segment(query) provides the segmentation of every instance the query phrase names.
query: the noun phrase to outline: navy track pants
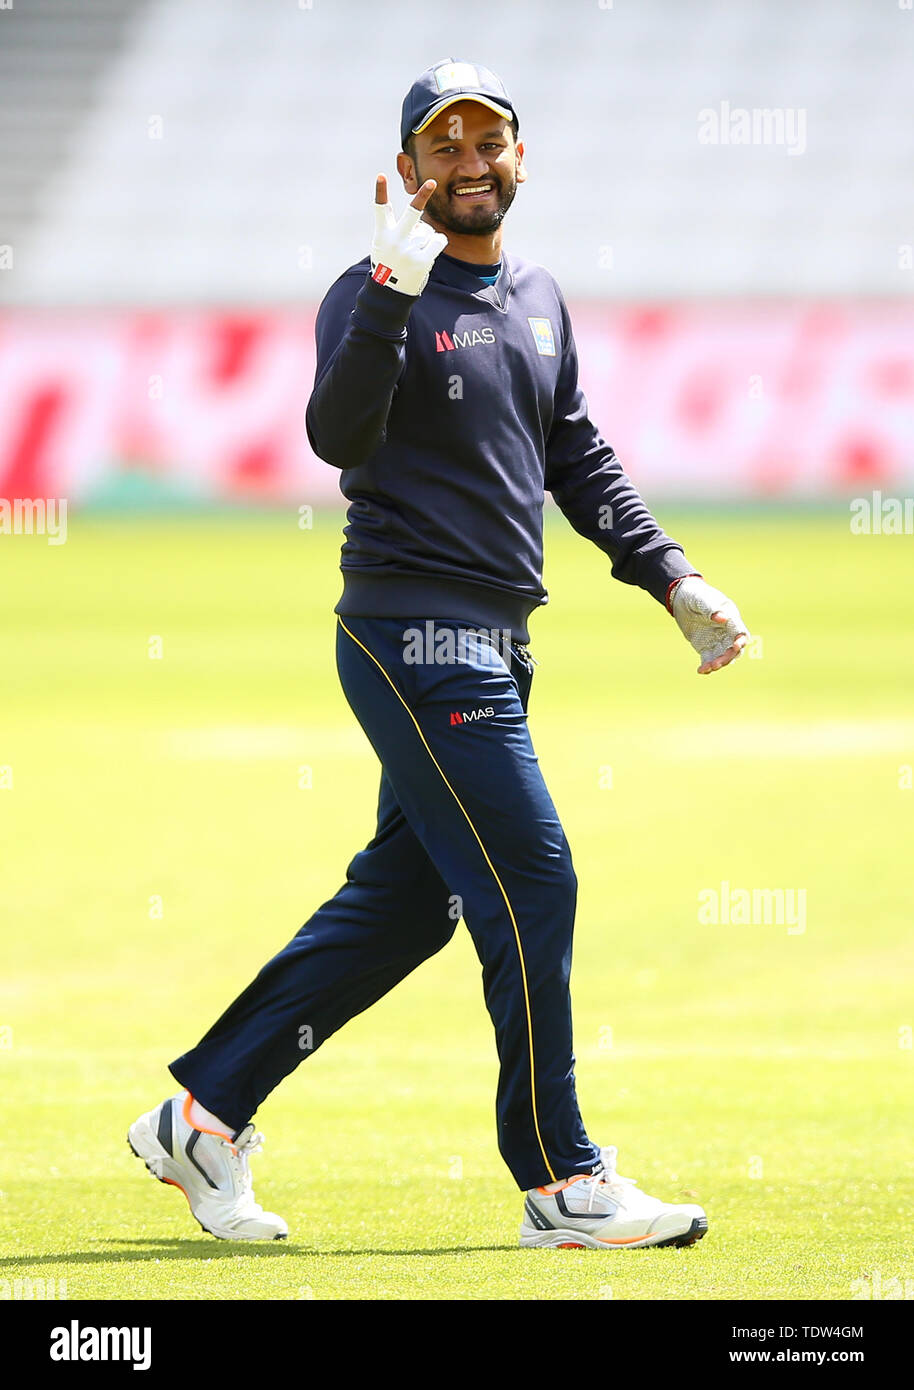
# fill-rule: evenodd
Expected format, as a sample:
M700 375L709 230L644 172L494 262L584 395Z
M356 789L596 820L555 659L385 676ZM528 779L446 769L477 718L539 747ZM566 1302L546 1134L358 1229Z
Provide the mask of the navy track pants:
M482 965L485 1000L495 1028L500 1071L496 1105L499 1150L521 1190L593 1170L600 1152L584 1133L575 1091L569 980L577 883L567 840L543 780L526 725L532 666L516 648L448 620L341 617L337 637L337 666L344 693L383 765L376 835L348 866L345 884L264 968L194 1048L169 1065L173 1076L208 1110L240 1129L281 1079L352 1017L363 1011L449 941L462 914Z

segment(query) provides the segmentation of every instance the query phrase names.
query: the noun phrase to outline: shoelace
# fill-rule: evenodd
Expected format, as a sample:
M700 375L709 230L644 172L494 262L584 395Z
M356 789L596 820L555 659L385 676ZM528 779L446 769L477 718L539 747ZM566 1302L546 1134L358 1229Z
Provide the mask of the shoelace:
M242 1179L243 1188L244 1192L250 1192L252 1187L252 1177L249 1164L250 1157L263 1149L265 1141L264 1136L261 1132L253 1132L244 1143L237 1144L225 1138L222 1142L232 1156L238 1160L238 1166Z
M265 1142L264 1134L256 1130L244 1143L234 1145L238 1153L242 1153L249 1157L263 1149Z
M592 1210L594 1198L601 1186L606 1188L624 1205L627 1189L637 1185L638 1181L619 1174L616 1169L617 1151L616 1146L609 1146L601 1149L602 1169L593 1175L586 1210Z
M589 1187L589 1194L586 1208L588 1212L592 1210L593 1202L596 1194L603 1183L603 1173L601 1171L592 1175Z

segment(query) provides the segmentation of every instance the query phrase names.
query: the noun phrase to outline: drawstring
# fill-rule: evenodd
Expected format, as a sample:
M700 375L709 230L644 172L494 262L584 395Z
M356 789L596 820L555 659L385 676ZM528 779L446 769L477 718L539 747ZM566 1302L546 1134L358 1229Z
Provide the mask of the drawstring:
M530 669L539 663L532 656L527 645L516 642L512 644L513 649L528 668Z

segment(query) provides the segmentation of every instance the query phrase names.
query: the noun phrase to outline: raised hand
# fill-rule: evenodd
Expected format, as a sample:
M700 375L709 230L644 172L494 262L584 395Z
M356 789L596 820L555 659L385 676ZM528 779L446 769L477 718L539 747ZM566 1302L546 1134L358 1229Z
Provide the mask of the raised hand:
M447 237L434 231L427 223L421 221L422 212L437 187L436 180L426 180L398 220L388 199L386 175L378 174L376 182L374 211L375 225L370 257L373 281L403 294L417 297L425 287L434 260L447 245Z

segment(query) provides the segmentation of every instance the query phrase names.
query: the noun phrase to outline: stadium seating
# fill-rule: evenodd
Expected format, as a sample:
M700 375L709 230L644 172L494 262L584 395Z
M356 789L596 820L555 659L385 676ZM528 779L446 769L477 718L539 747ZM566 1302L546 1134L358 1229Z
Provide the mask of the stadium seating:
M12 304L312 304L344 265L367 251L372 178L378 168L393 173L400 98L414 75L452 49L500 70L520 110L531 179L518 195L510 245L553 269L570 296L640 300L759 295L898 295L911 281L899 265L899 246L914 238L907 200L914 139L910 108L914 12L866 1L706 0L701 5L660 0L557 6L547 0L498 6L463 0L458 37L448 13L425 7L273 0L244 4L213 0L80 0L38 0L0 13L0 85L7 130L0 166L8 213L0 240L15 245L15 267L0 276L0 295ZM722 123L737 110L780 112L803 123L803 141L749 145L701 143L701 112Z

